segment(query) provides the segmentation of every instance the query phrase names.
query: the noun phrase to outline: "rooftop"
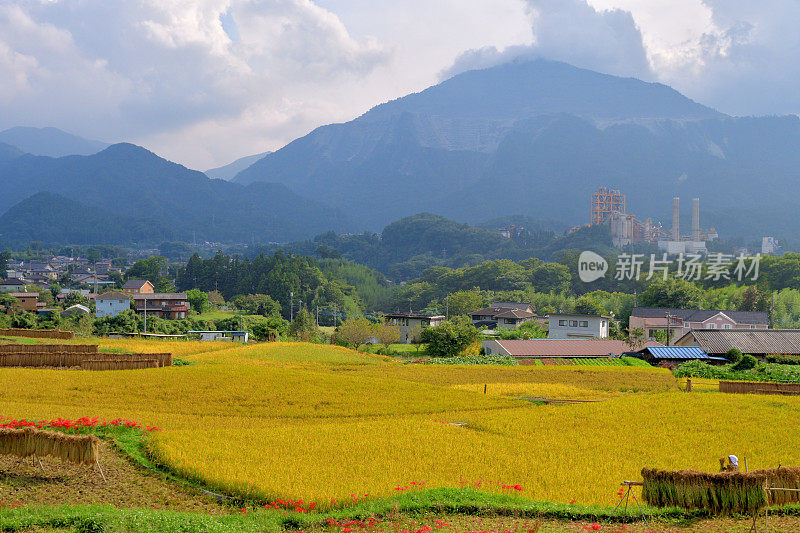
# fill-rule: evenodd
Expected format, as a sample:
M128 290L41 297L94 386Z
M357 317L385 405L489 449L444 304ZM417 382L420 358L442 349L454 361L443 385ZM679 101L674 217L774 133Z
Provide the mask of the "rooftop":
M668 313L672 318L678 318L684 321L697 322L703 322L720 313L724 314L734 321L741 324L768 324L768 312L750 311L718 310L686 309L663 308L635 307L632 312L632 316L644 318L666 318Z
M735 347L744 353L755 354L800 354L800 330L774 330L698 329L689 332L679 339L676 344L695 341L709 353L724 353Z
M121 292L115 291L110 291L95 297L96 300L118 300L125 299L129 300L130 298L129 296Z
M534 339L532 340L496 340L500 345L514 357L524 357L547 358L554 357L607 357L632 351L631 346L624 341L619 340L581 339ZM649 341L644 346L663 346L659 343Z

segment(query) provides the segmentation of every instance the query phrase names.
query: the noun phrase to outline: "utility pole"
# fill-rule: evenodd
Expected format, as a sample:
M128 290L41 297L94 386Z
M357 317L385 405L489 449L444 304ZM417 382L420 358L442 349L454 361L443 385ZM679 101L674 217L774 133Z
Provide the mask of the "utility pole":
M316 307L315 312L316 310L316 325L318 329L319 327L319 307L317 303Z
M144 301L144 334L147 334L147 297L143 295Z
M290 291L290 322L294 321L293 320L293 291Z
M449 319L449 293L446 298L446 319Z
M670 347L671 329L671 323L672 315L668 312L666 316L667 316L667 333L666 346Z

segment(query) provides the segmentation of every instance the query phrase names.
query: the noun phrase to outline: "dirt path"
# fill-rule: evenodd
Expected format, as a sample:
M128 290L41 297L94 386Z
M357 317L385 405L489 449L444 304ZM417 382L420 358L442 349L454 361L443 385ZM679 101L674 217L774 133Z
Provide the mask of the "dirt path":
M96 467L80 466L50 458L42 458L44 471L30 458L24 460L11 456L0 456L0 505L5 507L28 504L54 505L73 504L106 504L126 508L157 508L218 514L226 511L212 498L136 466L105 442L100 442L100 463L107 481L103 481Z

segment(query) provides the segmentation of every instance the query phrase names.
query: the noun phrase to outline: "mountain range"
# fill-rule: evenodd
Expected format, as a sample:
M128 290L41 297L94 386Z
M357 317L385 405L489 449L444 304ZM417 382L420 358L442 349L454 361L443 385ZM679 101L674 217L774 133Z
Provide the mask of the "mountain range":
M32 214L48 205L61 204L58 239L87 239L86 226L98 221L76 215L82 209L92 209L112 228L118 227L109 219L147 221L149 232L112 231L115 243L150 241L154 239L242 242L293 241L327 231L379 231L388 223L414 213L429 212L472 224L489 219L510 220L513 215L569 226L588 223L590 194L602 185L623 190L630 213L662 220L668 226L673 196L682 196L685 216L691 197L701 197L701 225L715 227L723 238L791 235L800 229L795 213L799 203L788 193L800 178L800 119L796 117L732 117L693 101L665 85L603 74L552 61L530 59L463 73L428 89L378 106L350 122L324 126L272 153L259 154L206 172L232 181L216 179L165 160L140 147L125 143L99 148L96 141L79 142L71 147L49 131L15 128L0 133L0 240L21 241L38 235ZM32 136L41 140L47 132L52 141L24 144Z
M514 214L565 221L575 225L588 222L590 194L602 185L620 189L627 194L628 208L642 218L661 218L668 227L672 196L684 196L686 211L690 197L701 197L703 226L716 225L722 235L752 237L800 228L789 215L798 204L784 193L800 176L800 120L796 117L732 117L692 101L665 85L601 74L553 61L533 60L463 73L427 90L376 107L351 122L321 127L253 164L235 177L234 182L249 183L265 180L283 183L300 194L316 193L372 229L412 212L429 211L469 223Z
M0 132L0 143L4 143L15 147L21 151L29 154L54 157L60 157L70 155L92 155L108 147L109 143L86 139L53 127L38 128L17 126Z
M165 160L141 147L121 142L93 155L54 158L24 154L0 164L0 214L0 242L15 243L33 239L45 242L110 244L157 243L167 240L230 242L263 242L299 239L334 228L338 231L351 229L355 224L338 211L318 202L300 197L281 184L258 182L246 186L209 178L204 174ZM125 227L137 227L144 222L149 227L135 232L118 230L122 220ZM109 229L98 235L90 226ZM48 230L49 225L59 226Z

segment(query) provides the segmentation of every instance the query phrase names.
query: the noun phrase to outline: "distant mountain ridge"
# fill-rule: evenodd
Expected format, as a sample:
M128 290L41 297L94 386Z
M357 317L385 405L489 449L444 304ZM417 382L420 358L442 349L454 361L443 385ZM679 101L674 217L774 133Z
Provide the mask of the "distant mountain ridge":
M213 179L232 180L238 173L247 168L270 153L269 151L258 154L242 157L226 165L225 165L204 171L206 175Z
M300 197L281 184L257 183L247 186L211 179L201 173L163 159L135 144L115 144L95 155L54 158L24 155L0 164L0 214L27 198L29 202L12 213L19 229L25 216L32 217L36 211L29 207L34 199L39 206L54 202L54 195L68 199L100 214L110 213L124 220L151 221L155 226L154 231L182 241L279 242L305 238L333 228L340 232L354 229L354 223L338 211L318 202ZM67 217L59 223L79 233L86 219ZM154 232L143 232L135 240L140 242L149 238ZM52 196L35 196L44 191ZM36 220L29 219L31 226L36 227ZM75 212L79 208L73 203L70 208Z
M14 146L23 152L35 155L54 157L61 157L69 155L92 155L108 147L108 143L83 138L52 127L39 128L19 126L11 128L0 132L0 142Z
M240 184L263 180L283 183L301 195L313 195L338 208L346 209L368 229L377 230L390 221L417 212L432 212L468 223L514 214L579 223L588 222L589 195L602 185L620 188L628 195L628 209L643 218L667 218L673 196L700 196L703 213L710 215L739 207L746 216L702 219L705 227L719 223L718 230L754 238L771 227L764 215L764 207L791 209L795 204L782 192L796 183L800 173L800 119L793 117L734 118L697 103L664 85L601 74L554 61L534 60L463 73L427 90L377 106L349 123L324 126L256 162L233 178ZM800 222L793 222L786 231L800 230Z

